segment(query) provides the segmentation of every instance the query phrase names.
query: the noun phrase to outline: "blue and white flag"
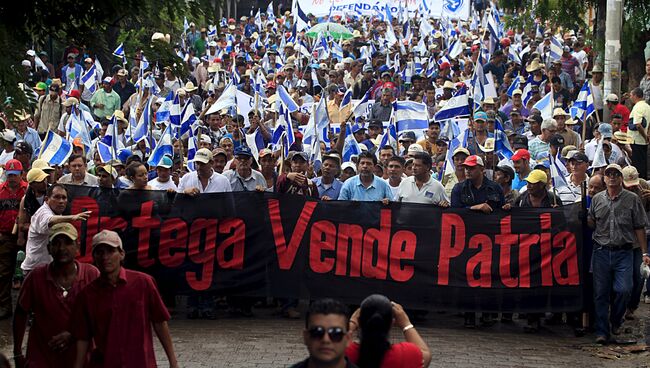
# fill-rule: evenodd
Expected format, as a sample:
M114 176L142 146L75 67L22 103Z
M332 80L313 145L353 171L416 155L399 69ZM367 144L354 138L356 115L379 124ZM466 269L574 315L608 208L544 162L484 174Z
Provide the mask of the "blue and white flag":
M550 167L551 178L553 187L557 189L564 187L568 187L569 185L566 178L568 177L569 173L567 169L560 159L560 151L558 151L556 157L549 155Z
M331 52L331 56L336 59L340 62L343 60L343 50L340 44L335 41L332 42Z
M87 152L92 146L92 141L88 129L88 125L86 121L82 121L83 117L78 116L76 112L76 108L73 104L72 108L71 113L68 119L67 129L66 129L69 135L69 139L73 140L74 139L79 138L86 148ZM82 111L80 111L80 115L84 115Z
M397 130L395 122L395 111L393 111L390 118L388 126L386 130L382 136L380 141L379 146L375 153L379 160L379 155L382 148L388 146L392 147L395 153L399 153L398 152Z
M353 91L352 88L348 88L345 93L341 101L339 108L340 112L351 106L352 100Z
M176 95L171 106L169 116L170 124L177 128L180 126L181 110L180 104L180 100L178 94L176 94Z
M345 134L343 150L342 155L343 162L349 162L353 156L358 156L362 151L360 146L351 132L350 127L346 125L346 134Z
M453 119L448 119L450 120L446 120L441 128L440 137L444 137L448 139L448 141L451 141L460 135L461 132L457 122Z
M45 141L41 147L40 150L39 158L44 160L51 165L63 166L73 152L72 144L59 135L53 132L48 132Z
M174 95L173 91L170 91L167 96L165 100L158 109L156 113L156 123L160 123L169 119L171 108L173 104L174 100Z
M551 60L560 60L561 57L563 53L563 47L561 42L557 37L553 36L552 36L550 40L551 41L550 46L549 57L550 55Z
M539 110L541 113L541 115L544 120L552 118L552 115L554 107L553 90L551 89L544 97L534 104L532 108Z
M449 46L448 51L447 49L448 56L449 58L454 59L463 52L463 43L459 40L457 39L452 42Z
M194 125L197 120L192 102L188 102L183 109L181 116L180 133L179 138L183 136L187 132L193 130Z
M283 85L278 85L276 94L277 93L279 101L281 101L284 106L285 106L289 113L293 113L299 109L299 107L286 90Z
M208 110L205 115L208 115L219 111L225 108L229 108L237 105L236 97L237 91L237 87L230 81L225 88L221 95L217 100Z
M595 108L593 98L589 84L589 81L585 81L581 89L573 106L576 110L575 111L575 115L579 120L583 122L587 119L595 112Z
M270 20L275 20L276 18L274 14L273 8L273 2L270 2L268 6L266 11L267 15L267 18Z
M428 113L426 104L412 101L397 101L393 103L393 112L397 133L400 134L405 131L419 130L428 129Z
M165 129L162 134L150 156L148 163L150 167L156 167L162 160L163 156L167 155L173 158L172 132L172 126L170 123Z
M127 64L123 43L121 43L113 52L113 54L114 56L122 58L123 64Z
M138 143L139 141L147 137L150 128L151 122L151 102L154 96L149 96L145 105L142 113L136 127L133 131L132 139L134 143Z
M94 63L81 77L81 81L84 86L89 92L94 93L97 88L97 84L99 80L97 74L97 69Z
M506 93L509 97L512 97L513 93L515 90L520 88L520 79L521 79L518 75L517 78L516 76L508 89Z
M452 98L448 100L444 107L442 107L434 116L435 121L441 121L458 117L465 116L469 116L471 112L468 98L467 93L467 89L464 85L456 92Z
M183 28L183 33L186 33L187 31L190 27L189 25L186 17L184 17Z
M196 136L194 134L193 129L189 129L188 132L188 148L187 152L188 166L189 171L196 171L194 163L194 157L198 149L198 145Z
M356 119L365 115L368 108L370 98L371 90L373 89L368 89L362 98L353 109L352 111L355 117Z
M484 73L482 65L479 63L477 63L471 82L472 88L472 96L475 108L476 109L480 107L480 103L484 100L485 96L485 86L489 83Z

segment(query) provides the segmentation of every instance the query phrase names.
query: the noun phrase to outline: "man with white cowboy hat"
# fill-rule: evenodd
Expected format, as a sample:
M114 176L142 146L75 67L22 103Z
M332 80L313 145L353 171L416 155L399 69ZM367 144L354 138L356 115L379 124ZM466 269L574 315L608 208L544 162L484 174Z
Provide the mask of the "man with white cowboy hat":
M188 81L182 89L187 93L186 99L193 104L194 112L198 112L202 111L203 100L196 92L198 88L192 81Z
M591 78L589 84L594 103L594 107L598 113L602 122L603 120L603 109L604 105L603 84L602 85L603 77L603 71L602 67L599 63L595 63L591 71ZM576 86L576 89L578 89L582 86Z

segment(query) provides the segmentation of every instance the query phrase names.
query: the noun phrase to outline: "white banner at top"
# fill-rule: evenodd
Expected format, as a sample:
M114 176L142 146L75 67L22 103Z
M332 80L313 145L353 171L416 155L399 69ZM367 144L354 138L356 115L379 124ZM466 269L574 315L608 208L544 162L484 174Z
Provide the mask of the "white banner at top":
M444 18L469 20L471 0L361 0L293 0L298 2L301 8L305 14L312 14L317 17L325 16L330 14L334 15L365 16L376 16L383 19L386 13L385 10L386 5L390 6L392 17L398 17L401 8L403 13L408 13L409 17L414 17L416 11L421 15L427 15L432 18L441 18L444 12Z

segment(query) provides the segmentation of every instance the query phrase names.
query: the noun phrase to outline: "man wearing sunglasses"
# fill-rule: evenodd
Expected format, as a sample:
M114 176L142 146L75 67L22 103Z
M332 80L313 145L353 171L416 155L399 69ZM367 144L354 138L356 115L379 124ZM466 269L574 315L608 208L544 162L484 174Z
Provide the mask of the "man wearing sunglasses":
M637 195L623 188L622 168L616 164L610 164L604 169L606 190L594 195L588 214L588 225L594 229L593 236L594 248L592 260L595 316L596 343L606 344L610 338L610 334L615 336L620 334L625 312L633 287L633 267L639 267L634 261L633 247L635 243L639 244L643 253L642 260L645 264L650 264L650 256L648 258L645 228L647 219L641 200Z
M349 320L347 307L340 302L332 299L323 299L315 301L311 304L306 315L306 327L303 333L304 342L309 352L309 357L305 360L294 365L290 368L319 368L323 367L332 368L356 368L357 366L347 360L345 356L345 349L351 341L352 337L348 327Z

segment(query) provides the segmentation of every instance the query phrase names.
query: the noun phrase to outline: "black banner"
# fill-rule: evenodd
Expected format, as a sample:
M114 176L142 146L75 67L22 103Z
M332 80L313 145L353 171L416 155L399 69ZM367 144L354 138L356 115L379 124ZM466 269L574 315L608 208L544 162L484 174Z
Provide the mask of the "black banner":
M181 294L212 292L219 294L303 298L333 297L351 303L357 303L370 293L382 293L410 307L438 310L516 311L527 312L580 310L582 303L582 229L578 214L580 204L554 209L515 209L487 215L468 210L440 209L425 205L392 203L387 206L375 202L314 201L295 196L248 192L200 195L196 197L156 191L123 191L74 186L69 186L72 213L88 210L93 212L91 218L80 226L81 260L91 262L91 237L102 229L113 229L121 234L127 255L126 266L153 274L161 288Z

